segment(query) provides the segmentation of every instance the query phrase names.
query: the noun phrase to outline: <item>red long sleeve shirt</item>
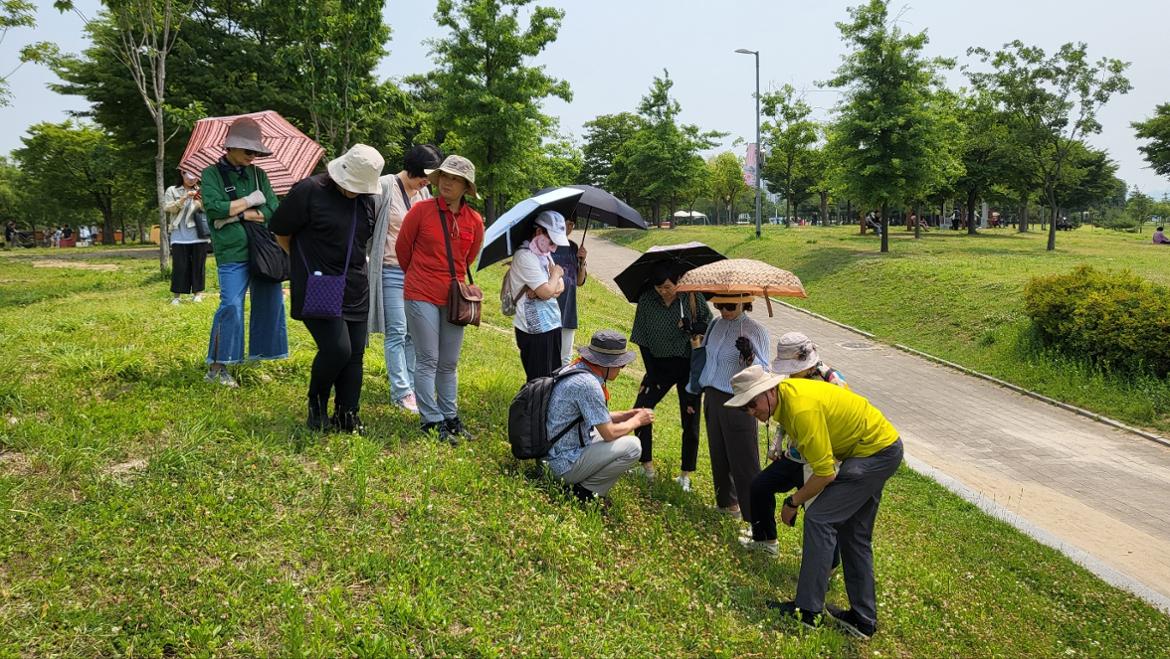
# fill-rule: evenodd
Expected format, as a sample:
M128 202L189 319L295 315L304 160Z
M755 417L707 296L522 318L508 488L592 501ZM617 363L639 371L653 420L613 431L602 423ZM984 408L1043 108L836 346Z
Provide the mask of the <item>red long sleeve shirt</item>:
M443 198L432 198L414 204L403 220L395 246L395 250L399 263L405 274L404 299L423 301L442 306L446 304L449 291L450 274L444 237L439 218L440 204L448 223L456 273L459 282L466 281L467 270L477 257L482 245L484 230L483 220L479 213L464 202L457 213L452 214Z

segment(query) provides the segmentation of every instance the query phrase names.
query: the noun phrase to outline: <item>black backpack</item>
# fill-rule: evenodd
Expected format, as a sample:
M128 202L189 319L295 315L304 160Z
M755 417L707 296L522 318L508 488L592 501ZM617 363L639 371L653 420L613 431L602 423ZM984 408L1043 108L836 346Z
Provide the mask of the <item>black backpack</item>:
M574 369L564 368L549 376L537 378L526 383L515 396L509 408L508 435L514 457L518 459L538 459L546 456L553 445L582 421L583 417L579 416L566 427L550 438L547 431L546 421L553 392L557 383L572 375L585 372ZM580 440L582 448L585 444L582 436Z

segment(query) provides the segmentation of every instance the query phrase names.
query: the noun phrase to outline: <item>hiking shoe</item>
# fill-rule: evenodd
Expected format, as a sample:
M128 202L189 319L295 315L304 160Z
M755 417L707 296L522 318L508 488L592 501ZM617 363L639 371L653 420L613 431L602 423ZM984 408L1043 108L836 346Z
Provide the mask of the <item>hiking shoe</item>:
M677 483L682 491L687 492L692 492L691 480L689 476L681 475L675 478L676 483Z
M203 379L207 382L216 383L231 388L238 388L239 384L231 375L226 368L223 369L209 370Z
M333 424L339 432L361 435L366 435L366 430L361 420L357 409L342 412L336 412L333 419Z
M761 553L766 555L776 557L779 553L777 540L767 541L757 541L748 537L739 537L739 543L746 551L754 553Z
M734 509L729 507L717 507L717 510L721 513L730 517L737 520L742 520L742 515L741 511L737 508Z
M822 623L822 617L821 612L812 612L799 609L796 605L794 601L781 602L774 600L766 600L766 607L780 613L781 617L785 617L794 619L802 625L810 629L815 629L821 627Z
M443 424L447 429L450 435L456 438L457 442L460 439L471 440L475 438L466 428L458 416L443 421Z
M395 402L396 405L406 410L415 414L419 414L419 411L415 395L412 391Z
M441 424L440 422L422 422L420 428L422 434L437 437L439 433Z
M310 399L308 403L308 413L306 425L311 431L322 432L329 430L332 424L332 421L325 412L325 406L314 400Z
M864 619L852 609L844 610L827 604L825 613L843 631L859 639L868 640L876 633L877 627L876 622L870 622Z
M447 420L434 425L437 432L437 437L440 442L448 443L455 448L459 445L461 437L459 433L453 431L452 426Z

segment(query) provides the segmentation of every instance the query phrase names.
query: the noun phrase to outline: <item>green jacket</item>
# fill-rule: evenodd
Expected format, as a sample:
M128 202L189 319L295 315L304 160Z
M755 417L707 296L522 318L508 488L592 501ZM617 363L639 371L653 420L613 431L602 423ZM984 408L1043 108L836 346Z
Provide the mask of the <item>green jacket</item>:
M225 190L226 185L235 185L237 198L242 198L258 188L264 192L266 203L256 208L265 216L265 226L279 204L265 171L253 165L246 167L242 176L233 171L227 173L225 182L217 165L213 164L202 171L201 186L202 203L210 224L213 251L217 264L247 262L249 257L247 234L241 222L234 222L217 229L213 222L228 217L231 199Z

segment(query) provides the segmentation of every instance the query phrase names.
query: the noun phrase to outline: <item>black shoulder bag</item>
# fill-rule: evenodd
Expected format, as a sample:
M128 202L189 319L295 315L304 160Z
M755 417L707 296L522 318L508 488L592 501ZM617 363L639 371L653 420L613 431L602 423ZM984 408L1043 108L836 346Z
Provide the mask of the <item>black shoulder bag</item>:
M291 267L289 257L276 241L273 235L263 223L241 220L248 239L249 259L249 270L252 275L271 282L282 282L289 279ZM238 198L236 186L226 186L226 178L224 174L224 166L221 161L216 166L225 190L232 202ZM259 190L258 174L253 170L255 189Z

